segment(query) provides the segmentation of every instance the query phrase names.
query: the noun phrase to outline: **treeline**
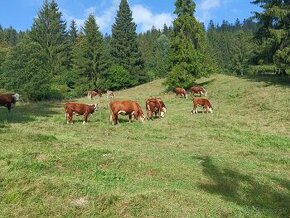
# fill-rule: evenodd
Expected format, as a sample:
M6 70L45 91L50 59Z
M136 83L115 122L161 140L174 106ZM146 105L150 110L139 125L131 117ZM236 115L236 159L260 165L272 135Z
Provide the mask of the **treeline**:
M235 73L239 75L267 73L282 75L289 74L290 68L290 4L289 0L283 0L279 1L271 0L256 0L251 2L261 8L261 12L255 12L253 17L245 20L241 24L238 19L235 24L231 24L225 21L220 25L216 25L212 22L209 23L207 34L210 44L214 51L215 60L217 60L221 68L221 71L225 73Z
M245 19L242 23L238 18L234 24L227 21L223 21L221 25L212 23L214 22L210 20L207 30L207 36L212 49L214 58L219 64L220 72L228 74L233 74L242 75L250 73L249 66L250 61L253 57L253 54L256 49L257 44L253 41L254 35L258 31L259 24L255 22L251 19Z
M7 29L0 28L0 86L6 90L19 92L29 99L34 100L59 99L83 96L86 91L95 88L103 90L109 89L118 90L138 85L166 75L168 70L169 48L169 36L172 28L166 26L161 30L152 27L152 30L140 34L136 34L136 25L133 21L132 13L126 0L121 1L115 22L112 27L112 35L103 35L100 31L94 16L90 14L82 27L78 29L74 20L68 26L63 20L56 1L45 0L43 5L33 23L31 29L25 32L18 32L11 27Z
M0 26L0 87L10 91L16 91L32 100L59 99L83 96L87 90L96 88L117 90L134 86L159 78L166 78L164 83L170 91L175 85L187 88L193 84L197 78L214 73L224 73L241 75L268 72L286 75L289 71L290 35L289 16L289 2L261 0L252 2L263 8L262 13L256 13L254 18L245 19L241 23L238 19L234 24L224 21L220 24L215 24L211 21L206 29L194 16L196 5L192 0L175 0L175 12L176 18L171 27L164 25L162 31L154 27L149 31L138 34L127 0L121 0L111 35L103 35L100 31L94 16L90 14L83 25L79 30L73 20L68 26L62 19L62 15L55 0L44 0L43 5L33 22L31 29L25 32L18 32L11 27L4 29Z

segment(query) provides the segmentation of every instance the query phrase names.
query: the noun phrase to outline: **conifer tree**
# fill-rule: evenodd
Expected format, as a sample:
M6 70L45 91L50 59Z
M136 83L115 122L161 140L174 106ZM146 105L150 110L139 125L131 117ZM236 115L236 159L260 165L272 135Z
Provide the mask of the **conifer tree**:
M136 25L133 21L132 13L128 4L127 0L121 0L117 14L115 22L112 28L111 51L112 61L114 65L119 65L128 71L131 77L131 86L134 85L146 82L147 78L144 72L144 64L137 40Z
M55 75L59 75L65 71L67 62L68 55L67 45L68 47L67 39L66 24L61 18L62 14L59 10L57 3L53 0L45 0L43 5L36 19L34 19L33 25L31 31L31 39L40 45L41 49L46 55L46 60L47 68L50 74Z
M82 81L83 87L79 87L81 92L90 88L95 88L100 85L100 81L102 74L106 72L108 62L107 61L104 54L104 40L102 35L97 24L94 16L90 14L86 21L83 29L83 33L78 37L77 42L74 48L73 55L73 65L74 71L77 75L77 78Z
M68 31L69 39L71 44L75 44L78 34L78 32L75 20L72 20L70 26L69 33Z
M206 64L206 58L205 54L206 46L205 32L203 29L201 24L196 20L194 16L195 8L195 3L191 0L176 0L175 4L176 8L174 12L177 16L173 23L173 32L171 42L171 53L170 57L171 65L171 71L167 78L166 83L170 89L175 86L187 87L192 85L195 79L206 74L204 73L209 73L210 69Z
M259 5L264 10L261 12L256 12L255 16L258 20L261 27L260 27L255 36L255 40L256 39L260 48L256 54L255 63L263 67L263 65L269 66L274 65L275 71L279 74L286 74L287 68L289 71L290 65L290 0L256 0L251 3Z

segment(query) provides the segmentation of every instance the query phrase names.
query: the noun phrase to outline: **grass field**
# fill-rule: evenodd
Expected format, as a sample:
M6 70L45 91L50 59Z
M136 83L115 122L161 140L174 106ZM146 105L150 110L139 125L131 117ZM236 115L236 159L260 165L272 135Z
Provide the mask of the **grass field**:
M199 80L208 90L208 96L214 107L214 114L191 114L192 106L191 99L176 98L173 93L165 93L161 80L116 93L116 99L136 99L145 111L144 101L150 96L160 96L164 101L168 110L165 118L148 121L143 124L138 122L128 123L125 116L117 126L109 125L108 101L106 97L96 98L92 101L100 104L100 109L90 118L87 125L82 125L82 117L75 117L74 125L67 125L64 117L63 102L30 103L19 103L8 115L7 108L0 107L0 217L181 217L290 217L290 86L286 84L273 83L269 80L258 80L219 75ZM75 100L81 102L90 102L85 98Z

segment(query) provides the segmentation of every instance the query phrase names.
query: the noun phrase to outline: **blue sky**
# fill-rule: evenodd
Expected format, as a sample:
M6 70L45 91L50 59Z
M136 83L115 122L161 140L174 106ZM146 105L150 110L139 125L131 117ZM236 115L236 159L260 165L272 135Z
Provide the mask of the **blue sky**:
M104 33L111 33L111 26L114 21L120 0L56 0L63 15L63 19L69 23L73 18L77 23L81 27L88 15L88 14L93 13L96 17L100 30ZM223 19L232 22L234 22L238 17L241 21L253 15L251 12L259 10L257 6L250 4L251 0L196 0L196 11L195 15L198 20L204 22L206 26L211 18L216 23L221 23ZM137 31L142 32L151 29L152 25L158 28L161 28L165 22L169 26L174 18L173 12L175 0L128 0L130 7L133 12L133 16L134 20L137 25ZM18 30L23 30L30 29L34 19L42 5L43 0L0 0L0 25L5 28L11 26Z

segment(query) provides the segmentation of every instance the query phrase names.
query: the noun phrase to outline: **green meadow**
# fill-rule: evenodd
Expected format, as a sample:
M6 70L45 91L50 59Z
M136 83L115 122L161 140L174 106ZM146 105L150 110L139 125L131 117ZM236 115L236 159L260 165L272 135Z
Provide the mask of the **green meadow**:
M156 119L142 123L137 122L129 123L127 117L121 117L120 124L113 126L109 123L108 101L106 97L96 98L90 101L85 97L73 101L100 104L99 110L89 117L89 124L83 125L81 116L74 116L74 125L67 125L64 116L64 102L53 102L35 103L19 102L9 114L6 108L0 107L0 217L290 217L290 81L274 80L269 77L245 78L222 75L216 75L198 80L208 91L208 98L212 102L214 110L212 114L200 113L192 115L192 97L185 99L166 92L161 79L143 85L115 93L115 98L138 100L145 114L145 100L151 96L162 97L167 107L167 113L164 119Z

